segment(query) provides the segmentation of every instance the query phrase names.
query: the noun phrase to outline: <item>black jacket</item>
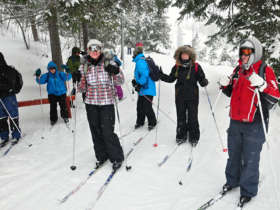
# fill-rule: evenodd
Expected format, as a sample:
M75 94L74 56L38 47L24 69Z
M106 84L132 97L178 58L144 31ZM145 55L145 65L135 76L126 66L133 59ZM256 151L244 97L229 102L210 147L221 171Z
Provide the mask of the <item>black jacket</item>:
M176 98L178 97L182 98L186 100L198 100L198 95L199 97L198 91L198 87L197 82L199 82L201 86L205 80L206 80L205 75L200 65L198 63L197 65L197 70L195 70L195 65L191 65L193 66L187 68L180 65L175 65L172 69L170 74L168 75L162 73L160 79L165 82L171 83L177 80L175 86L175 94Z
M19 74L19 72L14 68L10 66L6 65L0 64L0 98L6 97L10 95L16 94L16 93L13 88L17 86L19 81L17 81L17 74Z

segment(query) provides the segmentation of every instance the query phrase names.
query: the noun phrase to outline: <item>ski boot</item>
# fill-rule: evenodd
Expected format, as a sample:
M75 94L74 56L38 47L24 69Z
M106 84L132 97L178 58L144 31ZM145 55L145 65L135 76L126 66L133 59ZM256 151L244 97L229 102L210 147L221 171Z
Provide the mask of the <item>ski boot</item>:
M134 129L137 129L143 126L143 124L139 124L137 123L134 127Z
M251 197L245 196L241 196L238 204L238 207L242 207L241 208L247 203L251 200Z
M122 165L122 161L119 162L115 161L114 160L112 167L114 171L118 170L121 166Z
M10 140L6 139L3 139L0 143L0 148L4 147L8 142Z
M222 193L223 195L227 193L227 192L232 190L234 188L232 187L228 184L225 184L222 189Z

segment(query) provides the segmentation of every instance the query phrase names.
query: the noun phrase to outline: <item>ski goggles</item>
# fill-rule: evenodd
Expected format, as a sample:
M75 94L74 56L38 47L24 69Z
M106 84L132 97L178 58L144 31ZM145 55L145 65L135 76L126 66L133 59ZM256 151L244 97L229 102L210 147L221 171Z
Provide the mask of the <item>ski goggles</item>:
M240 48L240 54L239 52L240 56L243 55L248 56L252 54L253 52L254 54L254 49L250 48Z
M90 50L88 51L94 51L92 52L96 51L100 51L101 53L101 46L97 45L90 45L88 49Z

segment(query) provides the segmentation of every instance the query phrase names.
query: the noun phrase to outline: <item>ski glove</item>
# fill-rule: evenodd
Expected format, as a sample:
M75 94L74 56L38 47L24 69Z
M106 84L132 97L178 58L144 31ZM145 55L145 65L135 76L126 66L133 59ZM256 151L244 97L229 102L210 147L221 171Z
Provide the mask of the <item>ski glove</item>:
M115 75L119 73L120 72L119 67L117 67L111 64L109 64L105 67L105 71L109 73L110 74L115 74Z
M140 84L136 84L136 86L134 86L136 92L140 92L140 90L142 86Z
M207 86L209 82L208 81L205 77L204 79L203 79L199 82L201 86L202 87L203 87Z
M137 84L136 80L134 78L131 82L133 87L135 87Z
M258 87L258 88L260 92L264 92L263 91L267 86L267 84L265 80L257 74L254 71L250 77L249 78L250 83L251 81L251 86Z
M219 80L219 84L222 86L228 86L230 82L230 78L226 75L223 75Z
M35 72L36 77L40 77L41 73L41 69L39 67Z

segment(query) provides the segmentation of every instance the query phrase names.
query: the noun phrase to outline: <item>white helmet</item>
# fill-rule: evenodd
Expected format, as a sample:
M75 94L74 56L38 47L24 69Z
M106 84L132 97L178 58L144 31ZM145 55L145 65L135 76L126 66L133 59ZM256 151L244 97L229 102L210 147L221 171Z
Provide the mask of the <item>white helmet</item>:
M88 41L87 48L89 50L97 50L102 51L103 44L98 40L96 39L92 39Z

